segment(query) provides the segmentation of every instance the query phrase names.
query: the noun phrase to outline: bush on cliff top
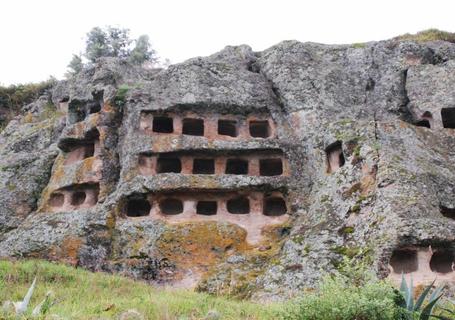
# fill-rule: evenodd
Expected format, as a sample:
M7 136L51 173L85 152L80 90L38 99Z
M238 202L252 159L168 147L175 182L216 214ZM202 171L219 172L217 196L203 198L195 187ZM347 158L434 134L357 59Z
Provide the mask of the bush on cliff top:
M455 33L448 32L436 29L429 29L425 30L415 33L417 34L411 34L407 33L396 37L394 39L402 41L409 41L424 42L440 40L455 43Z
M6 86L0 86L0 126L4 125L12 118L20 113L22 107L30 103L31 103L43 94L55 84L56 80L52 78L48 80L37 83L22 84Z

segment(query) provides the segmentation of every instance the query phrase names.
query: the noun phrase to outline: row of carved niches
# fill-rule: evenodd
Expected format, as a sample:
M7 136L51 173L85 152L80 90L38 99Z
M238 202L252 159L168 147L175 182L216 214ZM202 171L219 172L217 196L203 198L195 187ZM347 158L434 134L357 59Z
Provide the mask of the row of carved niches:
M269 115L251 115L246 117L238 115L221 115L209 114L203 115L187 114L183 115L171 113L158 113L147 111L142 111L140 121L140 130L148 134L155 135L171 134L176 135L203 136L210 140L243 140L255 138L267 139L275 137L276 133L274 122Z
M455 129L455 108L442 108L440 112L440 120L433 118L433 114L429 111L425 111L422 115L420 115L415 123L418 126L430 128L436 128L438 127Z
M90 208L96 205L98 201L99 189L99 183L87 184L78 184L63 188L52 192L49 198L48 203L48 207L51 212L56 212L71 211Z
M265 226L283 223L288 219L288 206L282 194L278 192L266 193L251 191L243 192L179 192L138 195L130 196L123 205L123 215L128 218L147 218L163 220L170 223L219 221L237 224L248 232L247 240L251 243L257 243L260 239L261 231Z
M141 154L138 159L139 171L141 174L146 176L164 173L199 174L216 175L230 174L235 175L264 176L288 176L290 172L289 164L282 152L278 151L261 152L259 151L240 151L223 154L217 154L204 152L182 153L176 152L156 154Z
M65 158L64 165L69 165L85 160L85 159L98 156L100 153L100 147L99 132L96 128L87 133L83 139L65 139L59 143L59 148L66 153Z
M447 245L445 246L434 246L423 247L413 246L396 249L392 254L389 264L390 275L389 276L393 281L400 282L402 273L407 276L411 275L415 284L427 284L436 279L437 282L448 282L455 283L455 247Z
M92 93L93 98L89 100L83 100L73 99L68 102L68 124L74 124L83 121L87 118L92 114L100 112L104 103L103 96L103 91Z

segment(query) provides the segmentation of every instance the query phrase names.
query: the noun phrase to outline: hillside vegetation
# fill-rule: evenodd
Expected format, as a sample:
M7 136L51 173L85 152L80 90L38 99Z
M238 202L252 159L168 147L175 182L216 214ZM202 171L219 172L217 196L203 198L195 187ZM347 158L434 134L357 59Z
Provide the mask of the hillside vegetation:
M265 306L245 301L235 301L186 290L175 290L160 288L155 288L143 282L131 280L124 277L92 272L43 261L30 260L21 262L0 261L0 298L1 304L8 300L17 301L22 300L35 276L37 276L37 285L31 301L31 309L43 300L48 291L52 291L52 296L56 303L50 309L49 314L61 315L65 319L105 319L115 318L124 312L133 309L140 313L147 319L203 319L211 311L221 314L223 319L276 319L275 315L280 309L281 305L271 305Z

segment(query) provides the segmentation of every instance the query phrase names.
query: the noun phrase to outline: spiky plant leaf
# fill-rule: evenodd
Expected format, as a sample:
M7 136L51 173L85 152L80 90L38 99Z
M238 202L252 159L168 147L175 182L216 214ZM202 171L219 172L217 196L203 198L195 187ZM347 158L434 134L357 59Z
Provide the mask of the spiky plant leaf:
M411 274L410 280L410 284L408 289L407 302L407 310L412 311L414 307L413 290L414 292L413 283L413 279Z
M442 294L440 295L428 303L423 310L420 316L419 320L429 320L430 318L433 307L434 307L442 296Z
M423 292L421 294L416 302L413 310L415 311L419 311L422 305L430 291L433 286L435 282L435 280L433 280L431 284L427 286Z

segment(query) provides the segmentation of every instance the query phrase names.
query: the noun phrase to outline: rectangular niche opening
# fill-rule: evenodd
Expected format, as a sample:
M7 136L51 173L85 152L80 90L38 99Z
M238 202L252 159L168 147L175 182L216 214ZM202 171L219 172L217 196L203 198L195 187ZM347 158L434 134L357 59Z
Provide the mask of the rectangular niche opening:
M337 142L333 143L327 147L325 151L326 153L327 169L327 173L333 173L345 164L345 160L342 148L342 142L340 141L335 141Z
M173 118L165 116L155 116L153 117L152 130L153 132L162 133L173 133L174 130L173 125Z
M271 135L271 131L269 123L270 122L266 120L262 120L260 121L256 120L254 121L250 121L249 124L249 130L251 137L258 138L267 138Z
M245 197L240 197L232 199L231 199L227 201L227 211L232 214L248 214L250 211L250 206L249 199Z
M167 215L175 215L179 214L183 212L183 204L181 200L172 198L168 198L161 201L160 201L159 205L161 213Z
M150 214L151 206L150 202L145 199L131 199L127 201L126 210L126 215L129 217L136 217L147 216Z
M447 249L438 249L433 252L430 262L430 269L434 272L441 273L445 274L446 273L454 272L452 268L455 261L454 253L451 251Z
M283 198L277 197L269 197L264 200L263 210L263 214L267 216L279 216L283 215L287 213L287 207L285 202Z
M181 160L177 158L159 158L157 159L156 172L159 173L180 173L182 169Z
M217 202L215 201L199 201L197 204L196 213L202 215L216 215L217 211Z
M455 208L449 208L441 205L440 207L440 211L443 216L451 219L455 219Z
M237 159L228 159L226 163L226 168L225 173L227 174L244 175L248 174L248 162L247 160Z
M235 120L218 120L218 134L220 135L224 135L233 137L237 137L238 136L238 132L237 121Z
M61 193L52 193L49 200L49 205L52 207L57 208L62 207L64 204L64 195Z
M182 120L182 133L186 135L201 136L205 135L204 134L204 122L202 119L186 118Z
M398 249L393 252L390 260L390 264L395 274L400 274L404 273L405 274L414 272L418 270L418 266L417 251L414 249Z
M442 108L441 111L441 116L444 128L455 128L455 108Z
M91 157L95 156L96 150L99 145L99 137L100 135L98 129L93 129L86 133L84 139L65 139L59 143L59 148L63 151L68 153L65 157L64 165L72 164L85 159Z
M194 159L193 162L193 174L214 174L215 170L215 164L214 159Z
M283 173L283 168L282 159L274 158L276 159L263 159L259 161L260 171L260 175L263 176L273 176L282 175Z

